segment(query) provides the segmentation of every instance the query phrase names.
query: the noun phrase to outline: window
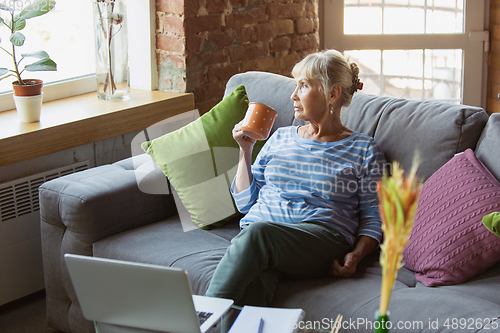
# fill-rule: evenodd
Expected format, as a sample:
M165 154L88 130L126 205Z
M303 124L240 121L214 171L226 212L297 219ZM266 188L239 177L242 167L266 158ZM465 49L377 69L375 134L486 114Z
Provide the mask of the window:
M456 103L461 103L462 81L462 49L456 49L446 50L427 49L423 50L371 50L349 51L343 52L360 66L361 79L365 84L364 92L377 95L411 99L430 99Z
M16 53L41 50L45 50L57 64L58 68L57 72L25 72L22 78L36 77L44 80L44 101L48 101L88 92L96 90L95 67L95 50L93 30L92 1L88 0L56 0L56 5L51 12L28 20L26 27L21 32L26 35L26 42ZM136 0L127 2L130 77L132 88L151 90L156 89L157 82L155 52L155 0ZM14 108L11 83L16 78L10 77L0 81L0 111ZM0 25L0 46L10 48L9 37L10 33L5 26ZM16 7L21 9L30 4L34 0L0 0L0 4L10 5L15 2ZM8 54L0 49L0 67L11 67L12 60ZM11 15L7 12L0 9L0 16L4 19Z
M369 1L363 0L345 0L344 5L344 34L438 34L463 33L463 22L464 0L459 0L373 0ZM357 22L363 22L362 26Z
M484 0L330 0L324 3L324 48L335 48L347 55L360 66L360 79L365 83L364 92L378 95L404 98L437 100L485 107L486 92L485 83L487 41L488 34L484 32L484 21L485 13ZM466 6L473 1L474 5Z
M87 76L95 74L94 47L91 4L89 1L57 0L56 5L52 11L44 15L27 20L26 26L21 32L26 36L26 40L22 47L17 47L16 54L18 60L22 52L24 53L42 50L46 51L57 64L58 70L54 72L23 72L23 78L40 78L47 84L67 79ZM11 51L11 45L9 41L10 31L3 25L0 29L1 46ZM0 0L9 6L13 5L19 10L29 5L33 1L25 0L12 1L8 0ZM16 80L13 76L0 81L0 94L12 90L11 82ZM0 62L3 67L12 68L12 57L0 49ZM7 19L11 16L8 11L0 11L2 18ZM26 58L22 63L26 64L30 62L31 58ZM92 83L95 86L94 79Z

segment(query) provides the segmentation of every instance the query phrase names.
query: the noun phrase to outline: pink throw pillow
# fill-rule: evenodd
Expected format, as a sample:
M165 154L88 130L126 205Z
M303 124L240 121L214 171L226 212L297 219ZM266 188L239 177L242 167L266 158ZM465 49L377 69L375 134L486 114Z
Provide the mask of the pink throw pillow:
M500 183L476 157L472 150L468 149L463 153L454 157L431 176L423 185L417 209L414 226L410 236L408 244L403 253L405 267L415 271L417 280L429 287L433 286L450 285L461 283L485 271L500 260L500 238L489 231L482 223L483 216L496 211L500 211Z

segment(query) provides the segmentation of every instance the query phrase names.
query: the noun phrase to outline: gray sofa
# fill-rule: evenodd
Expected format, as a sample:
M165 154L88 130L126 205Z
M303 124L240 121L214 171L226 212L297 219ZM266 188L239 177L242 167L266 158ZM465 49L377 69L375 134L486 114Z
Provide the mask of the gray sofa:
M83 318L63 260L64 253L70 253L179 267L188 270L194 294L204 294L214 271L231 240L239 231L238 218L220 228L183 232L172 196L145 194L139 190L134 173L138 161L148 162L150 157L144 154L133 160L129 159L66 176L43 184L40 188L41 227L47 301L47 318L51 327L68 332L93 332L93 326ZM426 179L457 153L471 147L496 178L500 180L500 113L489 117L483 109L468 106L378 97L358 93L342 117L346 126L374 137L390 161L398 161L409 171L415 147L419 149L422 159L419 175ZM499 321L483 328L488 319L494 321L500 317L500 263L461 285L428 288L416 280L414 272L404 267L399 272L390 303L391 319L410 325L415 321L423 323L423 328L401 329L393 328L391 332L500 332ZM341 332L374 332L367 321L372 321L379 304L381 270L376 252L363 260L352 279L330 278L297 281L285 279L280 282L272 305L278 307L300 307L306 311L305 325L324 325L341 313L348 324ZM248 72L234 76L228 81L225 96L242 83L246 86L250 101L262 102L271 106L279 112L274 128L299 123L293 116L292 102L289 98L295 86L293 79L273 74L258 72ZM451 325L453 319L480 320L480 325L466 328Z

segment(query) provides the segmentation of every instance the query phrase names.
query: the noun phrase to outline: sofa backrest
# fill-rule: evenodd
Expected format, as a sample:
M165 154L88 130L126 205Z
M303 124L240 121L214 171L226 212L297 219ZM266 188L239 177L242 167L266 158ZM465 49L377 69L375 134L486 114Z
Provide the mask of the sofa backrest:
M415 150L419 150L421 163L419 168L418 175L425 180L457 153L464 151L468 148L475 149L479 138L488 120L488 115L482 108L438 102L411 100L374 96L361 93L356 93L350 106L342 111L342 121L348 128L373 136L385 154L389 162L398 161L405 170L410 170ZM277 127L304 124L304 122L294 118L293 102L290 97L296 87L293 79L280 75L263 72L247 72L232 76L226 85L225 96L229 95L240 83L245 85L250 102L258 102L266 104L272 107L279 113L272 130L274 131ZM488 145L488 140L484 140L484 145Z
M478 141L475 152L478 159L482 161L483 163L496 178L496 179L500 181L500 113L493 113L490 117Z
M475 149L478 140L488 120L488 114L481 108L463 105L439 102L401 99L362 94L356 94L351 105L343 114L343 123L348 127L370 135L374 138L384 152L389 162L398 161L406 171L410 169L415 151L419 152L420 157L419 176L426 179L456 154L464 151L468 148Z

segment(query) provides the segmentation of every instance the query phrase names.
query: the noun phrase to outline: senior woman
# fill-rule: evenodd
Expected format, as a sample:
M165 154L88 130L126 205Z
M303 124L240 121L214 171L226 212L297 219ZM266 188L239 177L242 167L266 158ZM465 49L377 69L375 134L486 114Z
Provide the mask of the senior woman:
M272 300L276 285L281 276L298 279L316 278L330 275L342 277L352 277L361 259L378 247L382 235L376 190L377 182L383 174L385 158L372 137L348 129L342 123L340 117L341 108L350 104L353 94L361 87L358 77L359 69L355 63L348 63L341 53L334 49L309 55L295 65L292 72L297 86L291 97L294 103L295 118L308 121L308 125L279 128L269 139L259 153L253 165L250 161L255 140L244 135L239 124L234 127L233 136L240 146L240 159L237 171L231 190L239 211L246 214L240 221L241 231L233 240L216 269L206 295L233 299L236 304L269 305Z

